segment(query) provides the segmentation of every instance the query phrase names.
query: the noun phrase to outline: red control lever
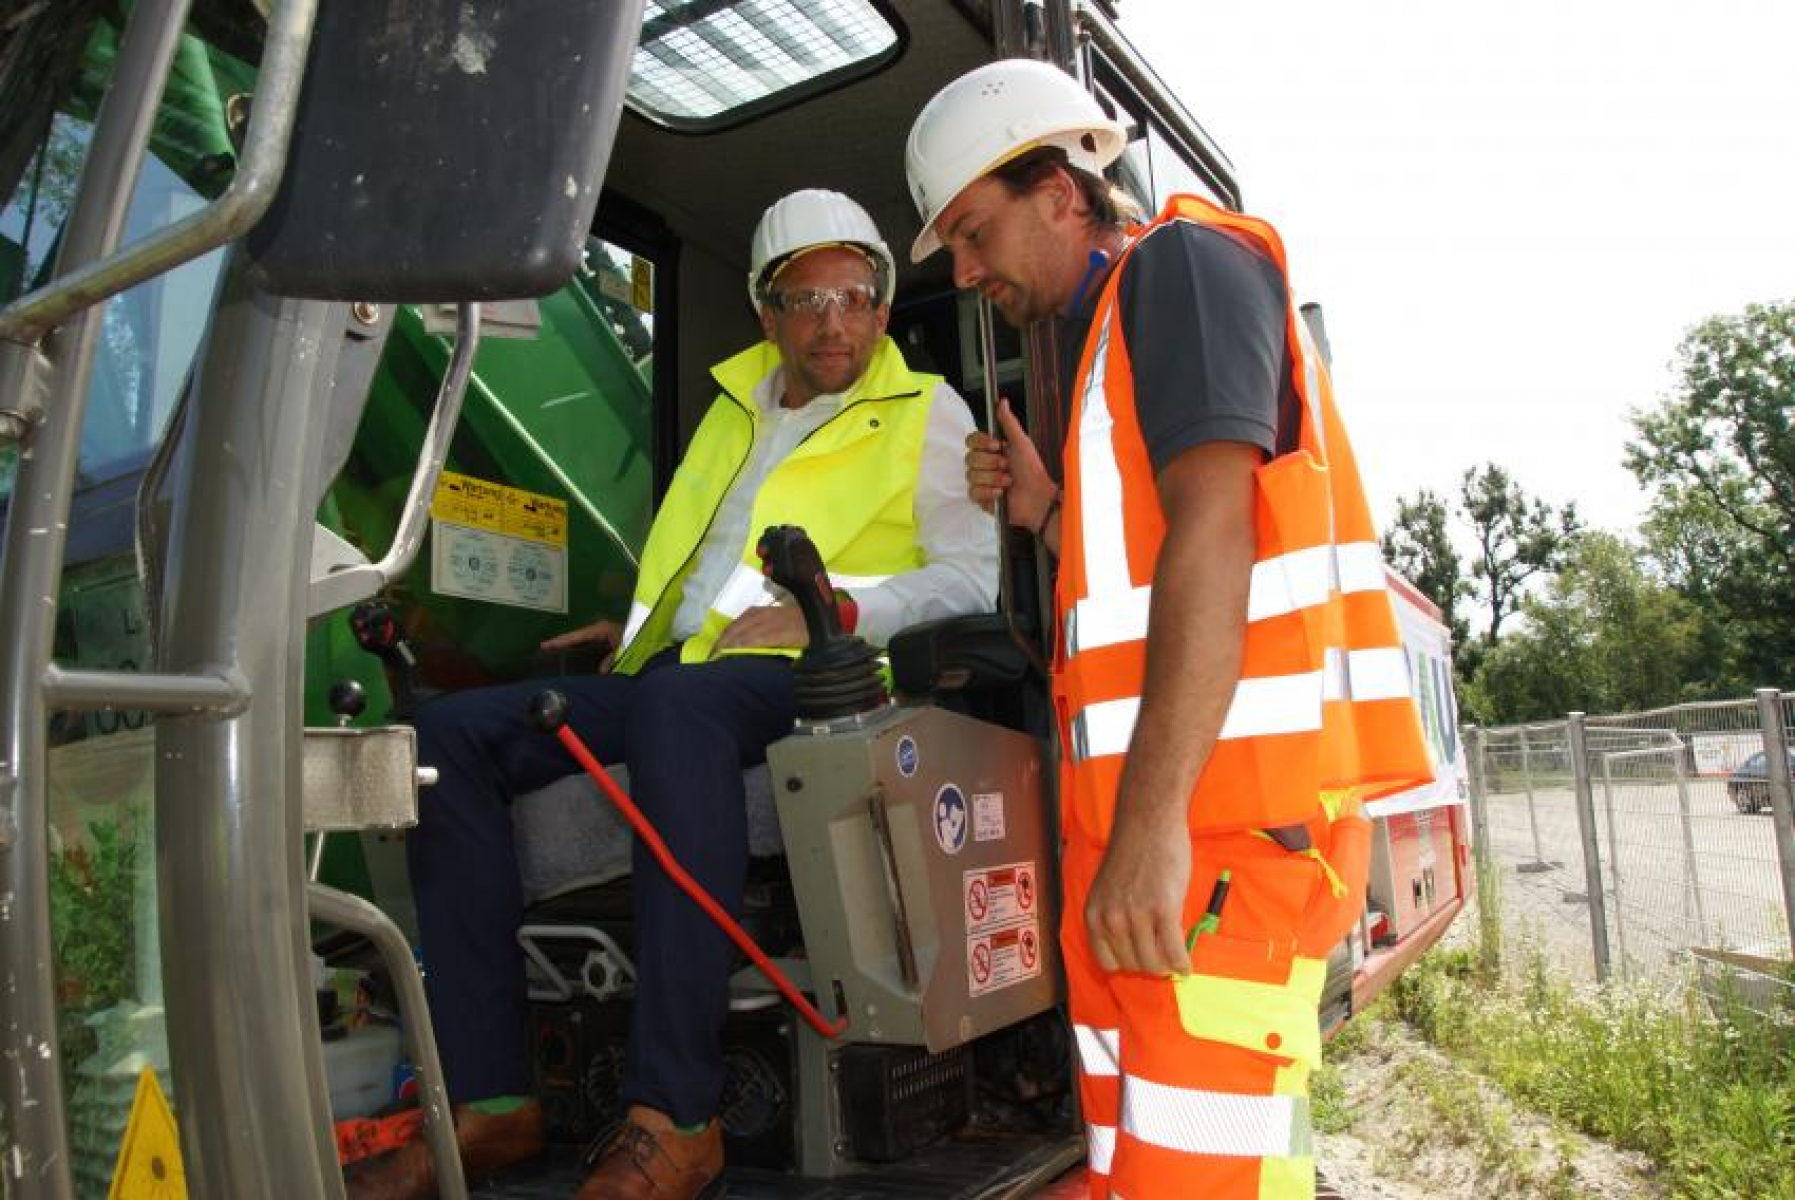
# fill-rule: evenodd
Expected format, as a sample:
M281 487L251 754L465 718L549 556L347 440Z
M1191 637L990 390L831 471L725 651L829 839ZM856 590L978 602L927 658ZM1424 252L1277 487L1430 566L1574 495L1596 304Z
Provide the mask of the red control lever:
M750 936L676 860L656 830L566 722L570 705L564 695L549 689L537 695L531 702L531 715L538 727L554 734L570 754L595 781L657 860L664 871L755 964L765 976L823 1038L836 1038L847 1030L847 1019L831 1023L799 991Z

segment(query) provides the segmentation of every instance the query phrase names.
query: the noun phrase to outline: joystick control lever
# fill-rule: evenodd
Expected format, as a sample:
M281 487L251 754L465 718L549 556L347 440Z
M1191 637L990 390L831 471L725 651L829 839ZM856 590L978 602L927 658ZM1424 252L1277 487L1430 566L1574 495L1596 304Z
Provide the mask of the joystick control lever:
M792 595L805 621L809 642L794 666L798 713L802 720L827 721L872 712L886 705L889 698L879 670L878 654L859 637L843 633L831 580L818 549L800 526L768 526L756 546L767 577Z
M386 718L392 721L408 721L422 703L438 695L440 690L422 683L419 678L417 658L395 613L387 605L376 602L365 602L356 606L349 614L350 629L359 647L381 660L392 695L392 703Z
M768 526L756 547L764 565L764 572L771 581L792 595L805 621L810 647L818 647L843 635L833 587L819 552L800 526Z

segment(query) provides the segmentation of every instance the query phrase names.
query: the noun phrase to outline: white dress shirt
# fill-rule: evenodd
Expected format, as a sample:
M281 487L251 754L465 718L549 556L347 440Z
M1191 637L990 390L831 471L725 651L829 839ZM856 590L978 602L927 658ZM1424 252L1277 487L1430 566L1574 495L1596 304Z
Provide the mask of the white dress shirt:
M963 463L964 443L974 424L964 399L944 382L938 385L927 418L919 476L914 495L915 520L925 565L890 577L876 586L846 589L859 608L855 634L882 648L894 634L911 625L948 616L991 611L995 608L998 551L995 520L968 498ZM687 578L671 627L675 641L695 636L742 557L755 498L768 475L809 435L842 409L843 393L820 394L801 408L789 409L779 404L785 390L783 368L776 368L753 389L750 400L761 409L754 443L738 476L721 503L700 548L697 562Z

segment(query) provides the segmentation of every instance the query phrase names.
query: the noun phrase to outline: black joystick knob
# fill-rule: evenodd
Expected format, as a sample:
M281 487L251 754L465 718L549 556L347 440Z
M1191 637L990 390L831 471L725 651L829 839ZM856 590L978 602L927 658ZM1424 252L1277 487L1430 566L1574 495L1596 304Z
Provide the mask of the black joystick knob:
M833 588L819 552L800 526L773 526L767 528L757 546L767 576L793 596L805 621L810 645L815 648L843 635Z
M829 720L877 710L887 704L888 696L878 669L877 653L860 638L843 633L833 588L819 552L800 526L770 526L756 545L769 579L792 595L805 621L809 643L794 665L794 680L799 717L809 720Z
M533 724L544 733L553 734L565 725L571 711L571 703L563 693L553 689L546 689L535 694L529 704L529 717Z
M370 601L357 605L349 614L349 628L358 644L381 661L393 697L387 719L406 722L413 716L420 705L439 694L439 690L422 683L419 677L418 662L397 615L385 604Z
M349 618L351 630L358 643L366 650L382 657L403 655L404 634L394 613L385 605L372 602L365 602L352 609Z
M362 684L352 679L344 679L333 684L328 693L327 702L332 712L338 716L342 724L346 724L358 717L365 711L367 702L366 692Z

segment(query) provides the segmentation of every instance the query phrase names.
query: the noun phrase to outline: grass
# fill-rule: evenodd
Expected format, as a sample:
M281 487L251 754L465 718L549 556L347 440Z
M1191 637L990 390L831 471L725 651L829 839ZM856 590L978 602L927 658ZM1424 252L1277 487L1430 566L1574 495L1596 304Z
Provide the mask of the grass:
M1312 1117L1317 1132L1328 1134L1356 1132L1376 1143L1373 1164L1379 1174L1416 1179L1429 1178L1430 1167L1415 1168L1445 1145L1460 1152L1453 1172L1474 1169L1477 1185L1485 1194L1517 1200L1572 1200L1581 1195L1570 1150L1553 1121L1516 1118L1514 1104L1464 1065L1440 1053L1414 1053L1412 1036L1400 1032L1403 1024L1392 1000L1386 996L1349 1022L1327 1046L1324 1064L1311 1081ZM1356 1098L1346 1082L1346 1061L1362 1056L1380 1064L1358 1080Z
M1623 987L1584 991L1553 975L1538 952L1525 952L1514 976L1499 976L1481 965L1472 951L1434 951L1404 975L1393 990L1394 1012L1453 1059L1491 1081L1520 1104L1569 1127L1648 1156L1676 1195L1703 1200L1749 1196L1795 1200L1795 1026L1786 1014L1764 1017L1733 1003L1707 1007L1691 992L1685 1001ZM1504 1130L1485 1127L1474 1135L1500 1144ZM1463 1107L1463 1090L1445 1098Z

